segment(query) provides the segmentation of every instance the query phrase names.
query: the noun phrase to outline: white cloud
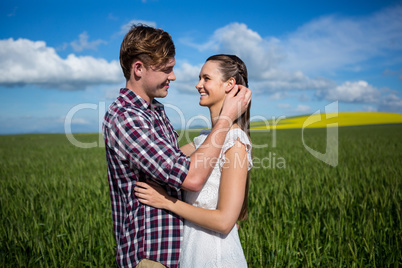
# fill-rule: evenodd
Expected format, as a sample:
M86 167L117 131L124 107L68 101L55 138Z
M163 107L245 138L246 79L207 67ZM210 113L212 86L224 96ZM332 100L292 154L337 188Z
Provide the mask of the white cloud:
M172 82L172 87L177 89L179 91L185 93L198 93L195 87L195 86L198 82L198 79L200 71L202 67L202 65L191 65L190 63L186 62L182 62L179 66L174 69L174 70L176 77L176 81Z
M279 103L278 105L277 103L277 108L281 109L286 110L289 112L294 113L299 113L297 114L309 112L311 109L311 107L307 105L299 104L295 107L293 105L286 103Z
M276 105L278 106L277 107L281 109L290 109L292 106L289 104L280 103Z
M269 100L281 100L289 97L289 94L286 92L277 92L269 96Z
M380 101L379 110L384 111L386 111L398 113L402 113L402 98L401 98L395 94L391 94L386 96L381 100Z
M254 93L273 92L281 90L307 90L327 88L334 85L329 79L317 78L313 79L306 76L300 71L292 71L290 72L280 68L280 64L284 61L285 57L284 51L280 48L278 39L274 38L263 39L257 32L250 29L244 23L232 23L216 30L209 40L202 44L191 44L191 46L196 47L200 50L210 49L214 50L218 53L233 54L237 55L244 61L247 66L250 84L253 87Z
M298 100L302 102L306 101L310 101L311 98L306 94L302 94L298 96Z
M402 69L398 70L395 71L390 69L386 69L383 73L384 76L397 76L399 80L402 80Z
M253 91L256 93L271 93L281 91L322 90L330 88L334 86L336 83L328 79L322 78L317 78L313 79L306 76L301 72L289 72L279 69L273 69L266 73L265 80L263 77L259 80L251 80L249 84L253 87Z
M0 67L0 85L12 87L18 85L35 85L50 88L69 90L78 90L83 89L90 85L118 83L124 80L119 63L116 61L109 62L101 58L95 58L88 56L77 56L73 54L68 55L66 59L62 59L56 52L54 48L47 46L45 42L41 41L33 41L26 39L21 39L15 40L11 38L4 40L0 40L0 60L2 63Z
M179 38L179 42L185 45L196 49L202 52L206 50L212 49L216 49L218 48L214 40L209 40L208 42L204 43L198 43L193 41L192 38L186 37L181 37L183 38Z
M370 85L365 81L361 81L353 82L347 81L342 84L331 89L323 91L317 91L317 95L327 100L334 101L349 102L370 103L377 103L381 96L381 92L377 89Z
M294 112L301 113L309 112L311 109L311 107L307 105L305 105L299 104L294 110Z
M348 103L360 103L373 104L378 105L378 109L372 106L364 106L363 108L368 111L385 111L389 112L402 113L402 98L398 96L399 92L391 90L386 89L381 91L369 84L365 81L361 81L353 82L348 81L340 85L328 90L317 91L317 96L325 99L331 101L338 101Z
M232 23L215 31L209 42L220 52L234 54L240 57L246 64L249 71L249 75L250 79L270 79L270 76L273 71L272 69L277 67L279 62L283 60L283 53L277 45L277 39L272 38L268 40L263 39L258 33L250 29L244 23Z
M324 16L305 24L294 32L283 38L281 44L286 53L287 57L286 66L291 69L315 73L325 71L335 71L348 66L357 71L362 68L359 63L364 62L374 57L380 56L383 57L402 50L402 6L390 7L369 16L359 17ZM402 61L402 57L400 56L393 59L399 63Z
M79 40L76 40L70 43L74 50L75 51L79 52L85 49L87 49L96 50L99 45L101 44L105 44L108 42L99 39L94 41L88 41L89 39L87 32L84 32L79 35Z
M354 82L346 82L337 85L333 80L316 76L334 74L338 71L348 70L358 73L372 66L370 60L376 59L376 64L400 64L402 60L402 19L402 6L394 6L370 15L357 17L350 17L330 15L321 17L305 24L289 34L280 38L271 36L262 37L259 33L248 28L246 24L240 23L232 23L216 30L206 42L193 42L188 39L181 39L184 43L201 51L209 50L219 53L236 54L246 63L249 74L250 87L254 93L270 93L272 99L278 99L282 97L279 92L302 91L309 90L316 91L317 96L330 100L338 100L344 102L374 103L393 110L397 109L399 102L391 97L386 97L377 89L364 81ZM396 75L401 79L402 75L396 71L386 71L385 75Z
M363 106L363 110L369 112L377 112L377 108L372 106Z
M81 125L89 125L92 123L88 122L90 121L84 118L74 118L76 117L72 118L71 122L72 124Z
M104 98L105 96L105 99L109 100L113 100L113 101L118 97L120 90L121 86L120 88L118 87L114 87L109 89L105 92Z

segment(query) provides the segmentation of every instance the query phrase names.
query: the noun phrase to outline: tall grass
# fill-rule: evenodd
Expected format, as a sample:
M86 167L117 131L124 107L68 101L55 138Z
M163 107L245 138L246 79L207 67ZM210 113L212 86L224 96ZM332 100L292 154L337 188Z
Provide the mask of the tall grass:
M69 143L64 135L22 135L20 136L0 136L1 151L0 178L0 212L1 216L0 235L0 266L5 267L105 267L114 265L114 250L115 244L112 232L110 202L108 194L104 148L82 149L73 146ZM94 139L93 135L80 135L81 140Z
M269 144L266 148L254 149L253 154L257 164L251 174L249 209L249 219L240 223L240 237L249 267L397 267L402 265L402 175L402 125L386 126L345 127L339 129L339 166L331 167L310 155L303 146L300 130L277 130L276 135L276 147L271 146L274 139L273 132L251 133L254 144ZM115 244L113 236L110 202L104 148L80 149L70 144L64 135L16 135L12 136L0 136L0 267L115 267ZM306 145L325 153L325 129L310 129L304 133ZM99 140L97 135L83 135L76 135L77 140L91 142ZM265 169L258 165L258 159L265 159Z
M362 127L339 128L339 162L337 167L328 166L308 153L301 142L301 130L282 130L277 132L275 148L254 150L254 156L261 158L267 155L268 151L286 160L286 168L253 169L250 193L250 218L241 224L240 235L248 263L253 267L397 267L402 264L402 223L401 219L402 189L402 126L398 126ZM306 130L305 136L308 146L325 150L325 129Z

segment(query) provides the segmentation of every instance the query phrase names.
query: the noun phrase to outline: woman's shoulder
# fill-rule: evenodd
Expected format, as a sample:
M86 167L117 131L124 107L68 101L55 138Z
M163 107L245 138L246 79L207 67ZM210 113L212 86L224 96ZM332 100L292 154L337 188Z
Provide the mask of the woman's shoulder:
M225 142L223 146L223 151L225 152L234 145L239 142L245 146L246 147L246 151L250 151L252 147L251 141L249 137L244 130L236 126L233 126L229 131L226 136Z
M236 141L238 140L246 145L251 145L250 139L246 132L236 125L234 125L228 132L226 137L226 141L228 142L232 141Z
M235 126L230 129L228 133L220 155L220 159L222 159L222 161L220 161L221 169L223 164L226 157L225 156L226 152L236 144L241 145L243 145L238 148L244 147L246 151L243 151L245 157L247 157L248 161L248 170L250 170L253 164L252 163L252 157L251 153L252 147L251 141L249 137L246 133L245 131L238 127Z

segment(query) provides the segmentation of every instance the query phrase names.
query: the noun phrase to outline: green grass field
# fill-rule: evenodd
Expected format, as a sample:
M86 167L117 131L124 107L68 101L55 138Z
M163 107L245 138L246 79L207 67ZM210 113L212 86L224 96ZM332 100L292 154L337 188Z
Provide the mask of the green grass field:
M249 206L249 220L240 223L240 237L249 267L400 267L402 263L402 125L339 127L339 159L337 167L329 166L309 154L302 144L301 129L277 130L275 140L273 132L253 132L252 137L254 144L268 144L268 148L255 148L253 154L258 164L251 174ZM0 136L0 267L115 267L115 250L104 148L81 149L70 144L64 135L24 135ZM326 129L306 129L304 134L307 145L324 153L326 141ZM98 142L98 134L81 134L74 137L81 142ZM273 140L277 146L272 147Z

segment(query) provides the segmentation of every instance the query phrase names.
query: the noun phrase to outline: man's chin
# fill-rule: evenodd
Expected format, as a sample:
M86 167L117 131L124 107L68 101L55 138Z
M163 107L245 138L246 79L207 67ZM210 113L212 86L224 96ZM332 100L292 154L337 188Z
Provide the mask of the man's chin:
M154 97L157 98L165 98L168 94L167 90L165 93L161 93Z

